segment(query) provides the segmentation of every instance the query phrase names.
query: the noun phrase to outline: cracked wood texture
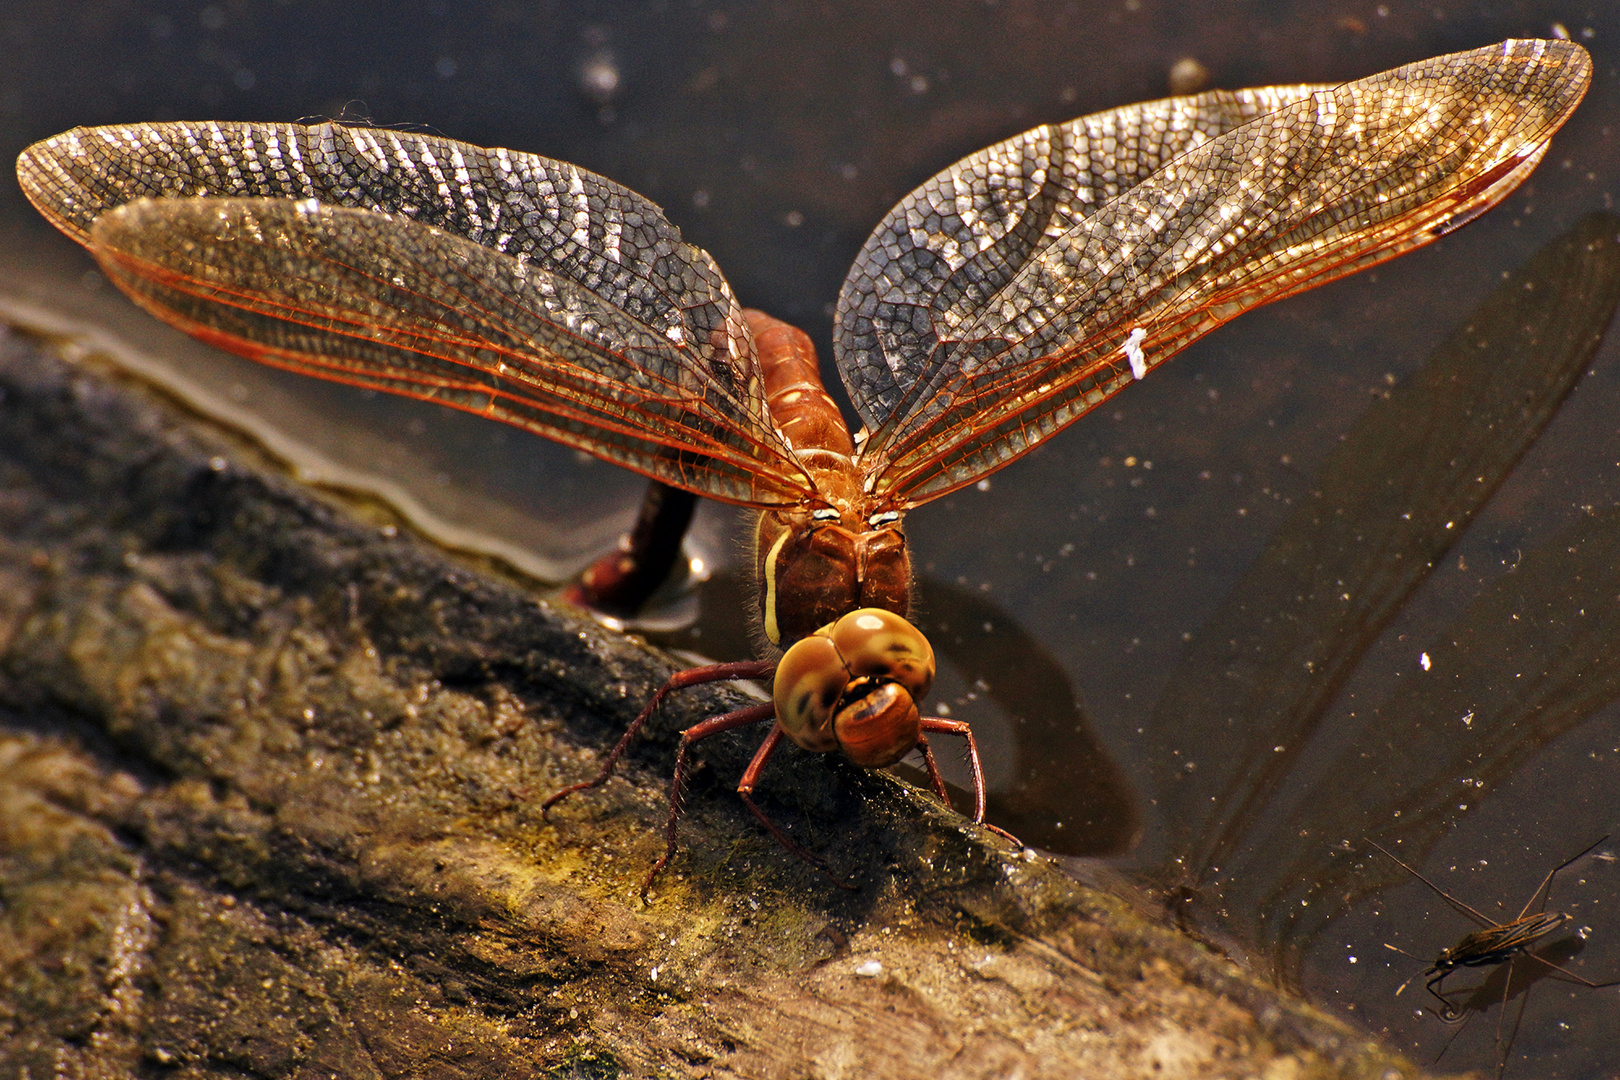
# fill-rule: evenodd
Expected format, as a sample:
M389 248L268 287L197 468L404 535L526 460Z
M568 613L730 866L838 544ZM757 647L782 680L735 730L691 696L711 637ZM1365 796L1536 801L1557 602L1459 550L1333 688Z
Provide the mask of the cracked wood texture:
M363 523L251 465L255 452L86 362L68 363L12 333L0 349L0 1077L378 1077L1395 1077L1417 1069L1170 928L1122 884L1080 884L1043 860L1027 861L898 781L791 751L766 777L765 804L860 888L846 894L783 852L748 819L729 789L752 747L748 738L718 739L696 784L682 852L648 908L634 894L658 847L672 732L733 696L694 694L663 720L622 779L541 819L539 797L581 774L673 665L659 654L371 523Z

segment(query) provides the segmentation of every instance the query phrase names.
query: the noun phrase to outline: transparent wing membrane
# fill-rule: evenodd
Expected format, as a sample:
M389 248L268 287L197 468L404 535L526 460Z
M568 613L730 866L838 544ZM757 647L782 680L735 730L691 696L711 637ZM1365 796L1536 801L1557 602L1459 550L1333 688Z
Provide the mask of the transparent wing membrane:
M740 307L709 255L683 241L658 207L625 188L561 161L427 136L333 125L174 123L78 129L30 147L18 161L23 191L58 227L91 249L119 285L162 318L237 353L307 374L441 402L529 429L690 491L756 507L802 505L816 492L766 409L757 354ZM868 431L859 457L867 492L897 510L946 494L1015 459L1195 339L1243 311L1352 272L1432 240L1500 201L1536 164L1590 82L1590 58L1569 41L1511 41L1336 86L1292 86L1168 99L1038 128L963 159L904 198L866 242L842 289L834 356Z
M1499 46L1441 57L1336 87L1288 87L1154 102L1034 131L971 156L922 185L893 209L865 245L841 292L835 336L836 360L869 432L861 455L871 490L912 506L966 485L1020 456L1197 338L1245 310L1332 280L1430 241L1504 198L1531 170L1590 82L1591 61L1579 46L1560 41L1510 41Z
M336 126L176 123L75 130L33 146L19 160L19 177L28 196L54 223L93 251L118 284L151 310L189 332L257 360L321 377L438 401L525 427L673 484L729 501L760 505L794 504L809 490L806 479L769 420L742 311L708 254L685 243L654 203L568 163L425 136Z

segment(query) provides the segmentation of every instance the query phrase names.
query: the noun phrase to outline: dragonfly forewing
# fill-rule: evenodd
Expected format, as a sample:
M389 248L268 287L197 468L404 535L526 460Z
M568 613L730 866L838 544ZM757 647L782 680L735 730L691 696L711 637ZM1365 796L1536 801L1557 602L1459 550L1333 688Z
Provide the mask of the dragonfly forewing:
M973 323L981 309L1049 240L1047 226L1059 212L1086 215L1145 180L1185 152L1329 85L1302 85L1213 92L1125 106L1058 124L1043 125L969 155L925 182L893 208L868 239L843 283L836 313L836 346L841 372L863 422L874 429L900 410L908 389L924 379L941 333Z
M1590 82L1590 58L1571 42L1516 42L1430 60L1298 98L1190 148L1100 206L1061 189L1028 209L1036 220L1002 224L1000 232L1039 238L1020 247L992 245L962 260L956 273L868 298L889 260L900 258L902 270L931 261L918 250L902 252L891 237L942 184L974 186L989 179L948 170L902 202L869 242L845 288L838 358L873 432L862 449L873 489L912 506L963 486L1021 455L1201 335L1249 308L1310 288L1425 244L1504 197L1533 167ZM908 235L937 263L976 247L972 235L954 235L927 215ZM965 292L974 296L965 319L957 300Z
M78 129L31 146L18 161L24 192L52 222L92 250L118 283L159 316L243 355L313 375L434 400L512 422L679 486L729 501L778 506L798 502L809 486L767 414L751 339L739 304L708 254L684 242L654 203L593 173L551 159L428 136L333 125L174 123Z

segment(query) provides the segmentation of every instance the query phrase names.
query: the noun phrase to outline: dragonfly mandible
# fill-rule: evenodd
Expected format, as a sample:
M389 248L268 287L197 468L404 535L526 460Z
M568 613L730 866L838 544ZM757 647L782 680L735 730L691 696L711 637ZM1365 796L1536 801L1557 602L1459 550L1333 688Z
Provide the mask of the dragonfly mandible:
M683 735L672 782L666 848L646 884L672 857L690 745L719 731L767 722L771 728L738 788L749 809L789 850L822 867L753 804L752 787L782 739L879 768L920 747L935 791L946 794L926 741L931 733L964 736L973 768L975 821L983 822L985 797L972 734L964 723L919 715L934 669L928 641L908 623L910 567L902 524L905 511L973 483L1028 452L1213 328L1247 310L1391 258L1449 232L1500 201L1534 169L1591 81L1590 57L1570 41L1512 40L1338 85L1295 85L1171 98L1038 127L961 159L905 197L879 224L856 258L837 300L833 358L862 423L853 433L823 388L813 348L804 333L741 306L710 256L686 242L657 205L614 182L562 161L430 136L333 124L159 123L76 129L29 147L17 165L24 193L57 227L88 248L115 283L147 310L198 338L275 367L444 404L527 429L688 492L758 510L754 558L766 659L681 672L652 700L594 778L547 801L602 782L666 693L699 682L774 675L773 701L697 724Z

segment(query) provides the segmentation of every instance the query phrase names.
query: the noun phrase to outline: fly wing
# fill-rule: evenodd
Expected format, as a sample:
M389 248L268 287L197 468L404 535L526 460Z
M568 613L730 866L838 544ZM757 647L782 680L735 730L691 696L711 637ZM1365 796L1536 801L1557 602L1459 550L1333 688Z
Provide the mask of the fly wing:
M1500 925L1493 924L1464 936L1447 950L1454 965L1468 967L1486 966L1505 962L1554 932L1571 919L1566 913L1543 912Z
M153 312L187 332L253 359L320 377L424 398L512 423L680 487L731 502L765 506L799 502L809 484L767 417L753 344L737 301L707 253L685 243L657 206L637 194L565 162L427 136L340 126L173 123L78 129L30 147L19 160L19 178L30 199L56 226L89 248L120 287Z
M926 182L891 211L863 248L841 291L834 345L837 363L868 431L861 455L872 491L902 506L915 505L964 486L1020 456L1194 340L1247 309L1321 284L1429 242L1495 204L1527 176L1590 82L1591 60L1580 46L1564 41L1511 41L1489 48L1437 58L1336 87L1287 87L1169 99L1034 130L965 159Z

